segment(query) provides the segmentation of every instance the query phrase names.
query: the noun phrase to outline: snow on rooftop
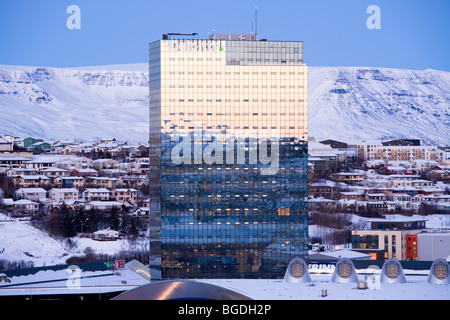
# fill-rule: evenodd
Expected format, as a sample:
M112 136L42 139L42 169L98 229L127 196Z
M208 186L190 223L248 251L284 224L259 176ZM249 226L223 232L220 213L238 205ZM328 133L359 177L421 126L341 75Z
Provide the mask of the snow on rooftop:
M365 290L357 289L357 283L335 283L331 281L333 269L321 273L311 272L311 283L288 283L280 279L261 279L257 280L241 279L208 279L196 281L214 284L238 291L254 299L261 300L378 300L450 300L450 285L434 285L427 282L428 270L413 271L405 270L407 282L400 284L386 284L377 282L378 272L376 268L368 270L358 270L358 277L360 281L374 279L374 285ZM81 254L86 247L92 247L95 251L107 254L113 254L125 248L129 245L125 239L109 242L97 242L89 238L73 238L78 244L76 252L70 251L62 243L31 227L30 222L14 220L0 214L0 250L4 248L4 252L0 254L0 259L33 261L36 266L48 266L65 264L67 258ZM88 271L83 272L81 282L84 292L88 291L92 293L131 289L148 281L130 271L123 270L120 277L108 271L101 271L95 273ZM32 276L17 277L12 280L23 283L36 280L42 281L60 279L45 285L36 284L19 287L0 290L0 294L23 294L24 290L31 294L39 294L74 293L78 291L67 288L67 270L43 271ZM324 254L347 257L358 254L350 250L333 251ZM430 221L430 227L440 226L443 221L441 215L427 216ZM401 220L423 218L421 215L410 217L400 217ZM321 293L323 289L327 290L327 296L322 298ZM394 218L394 214L387 217ZM96 275L100 277L88 277ZM2 281L0 285L6 284Z

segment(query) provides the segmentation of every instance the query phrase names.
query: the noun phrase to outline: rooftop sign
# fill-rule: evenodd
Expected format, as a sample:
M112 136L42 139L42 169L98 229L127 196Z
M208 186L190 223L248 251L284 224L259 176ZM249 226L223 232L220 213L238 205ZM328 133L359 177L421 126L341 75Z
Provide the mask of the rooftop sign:
M213 41L207 41L179 40L170 40L169 43L169 50L172 51L220 51L224 50L221 47L219 42Z

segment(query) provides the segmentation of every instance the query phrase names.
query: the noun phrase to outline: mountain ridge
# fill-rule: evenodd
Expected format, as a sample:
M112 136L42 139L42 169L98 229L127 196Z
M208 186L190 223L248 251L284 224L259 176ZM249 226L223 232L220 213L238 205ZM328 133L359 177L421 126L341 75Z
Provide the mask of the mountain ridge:
M0 131L22 137L34 136L49 140L93 139L106 136L124 140L144 142L148 140L148 63L65 68L0 65ZM368 67L309 67L309 135L319 140L332 139L353 143L366 140L413 138L420 139L426 144L448 145L450 133L450 72L430 69L420 70Z

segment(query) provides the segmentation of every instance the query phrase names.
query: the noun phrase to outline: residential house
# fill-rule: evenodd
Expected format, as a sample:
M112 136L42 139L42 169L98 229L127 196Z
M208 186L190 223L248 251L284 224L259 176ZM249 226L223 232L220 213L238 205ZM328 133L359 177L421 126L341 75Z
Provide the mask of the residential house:
M127 175L127 172L121 169L102 169L98 171L98 176L100 177L104 177L117 178L121 176Z
M90 168L85 168L87 169L76 169L71 171L71 175L73 176L84 177L84 178L89 177L94 177L98 176L98 171L94 169Z
M84 190L82 194L84 199L87 201L108 201L110 198L111 193L108 189L104 188L86 188L88 189Z
M47 197L47 192L45 189L41 188L20 188L14 192L17 199L26 199L30 200L35 201L45 200Z
M119 232L108 228L109 229L95 231L93 234L93 239L99 241L114 241L120 238Z
M411 201L411 195L404 193L394 193L396 194L392 194L392 200L395 201Z
M116 188L119 181L117 178L99 177L86 177L85 184L86 187L93 188L103 188L112 189Z
M324 183L318 182L320 183L312 183L308 184L308 195L313 197L316 198L337 199L339 194L339 187L333 182L327 182L329 183L323 182Z
M6 170L6 172L7 176L12 177L18 176L21 175L36 175L39 173L38 170L30 168L13 168L15 167Z
M115 207L116 208L120 208L125 204L120 202L114 201L93 201L89 202L90 209L101 210L110 210Z
M41 139L38 139L30 137L26 138L24 138L21 145L24 148L28 150L28 149L32 147L32 145L38 142L45 142Z
M320 178L324 178L328 176L331 172L329 168L328 167L328 162L324 159L309 156L308 159L308 179L309 181Z
M65 143L58 141L56 141L51 144L51 152L54 154L59 154L63 153L64 149L64 147L69 143Z
M118 178L118 185L116 186L119 186L123 188L131 188L140 189L142 185L144 185L147 181L148 180L146 176L123 176Z
M76 176L59 176L55 178L54 178L53 182L56 187L61 188L73 188L80 189L84 187L85 178Z
M335 210L337 207L337 202L336 200L320 198L312 198L308 199L308 206L310 210L324 210L326 209L331 210Z
M137 202L138 192L136 189L130 188L119 188L112 190L112 198L116 200L117 201L130 204L134 206L137 206Z
M342 172L338 172L340 173L335 173L331 175L333 180L337 182L342 182L346 183L353 184L361 183L365 178L365 177L364 173L356 173Z
M363 194L364 193L359 192L352 191L348 192L340 192L339 195L340 199L353 200L359 200L362 198Z
M12 180L16 188L28 188L39 187L43 187L47 185L50 185L51 181L47 176L39 175L19 175L21 176L14 177Z
M1 136L0 137L0 152L5 151L13 151L13 142L9 141L5 139Z
M101 143L97 144L92 147L93 151L98 152L106 152L110 150L118 147L118 144L114 143Z
M388 211L388 205L386 201L368 201L364 203L364 204L369 211L383 212Z
M136 162L132 161L134 162L126 162L120 163L115 165L115 168L120 169L126 172L123 174L122 172L122 175L130 174L131 175L138 175L142 173L141 164L140 162Z
M82 208L85 212L86 211L90 209L90 205L86 202L80 199L81 200L74 200L58 201L54 201L47 204L46 207L49 211L51 211L55 209L60 209L64 206L71 210L78 211Z
M92 159L90 159L86 157L71 157L66 159L58 161L56 164L57 167L71 171L78 169L87 169L92 168Z
M52 151L51 150L52 147L51 144L43 141L39 141L31 145L28 149L34 152L40 153Z
M36 157L31 160L24 162L24 164L27 168L31 168L39 170L43 170L49 168L54 167L56 162L57 162L57 159L52 157Z
M72 154L74 155L81 154L85 153L85 151L88 147L88 145L84 144L68 144L64 146L60 152L62 154Z
M20 157L10 157L0 156L0 172L4 172L9 169L14 168L20 168L25 166L23 162L26 162L30 160L28 158Z
M405 173L407 169L401 166L385 166L387 167L383 167L379 170L380 172L380 173L388 175L399 174Z
M39 209L39 203L30 200L24 199L19 199L21 200L14 201L13 208L14 212L19 213L35 214L38 213Z
M113 169L119 162L119 161L112 159L97 159L92 162L92 167L98 171L102 169Z
M40 174L44 175L50 178L55 178L59 176L67 176L71 173L67 170L56 167L51 167L41 170L40 169Z
M79 198L79 192L77 189L73 188L52 188L49 192L49 198L55 201L71 201L78 200Z
M387 198L386 194L382 193L366 193L365 195L365 199L368 201L386 201L387 199Z

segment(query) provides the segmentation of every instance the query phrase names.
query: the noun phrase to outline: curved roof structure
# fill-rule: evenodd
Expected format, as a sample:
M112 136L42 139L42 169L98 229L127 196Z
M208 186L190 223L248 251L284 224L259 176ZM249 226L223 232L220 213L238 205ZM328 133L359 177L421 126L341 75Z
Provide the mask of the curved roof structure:
M435 284L449 284L450 282L450 272L449 263L445 260L441 258L440 259L436 259L433 263L430 269L430 272L428 278L428 283Z
M406 278L404 274L403 269L400 263L397 259L392 258L388 258L384 263L381 272L380 279L381 283L407 283Z
M189 280L176 280L172 281L165 281L155 282L132 289L121 294L111 300L252 300L252 299L238 292L216 285Z
M299 258L295 258L290 261L290 262L286 271L285 278L284 276L284 281L291 283L297 283L312 282L311 278L309 274L308 267L306 263L303 259Z

